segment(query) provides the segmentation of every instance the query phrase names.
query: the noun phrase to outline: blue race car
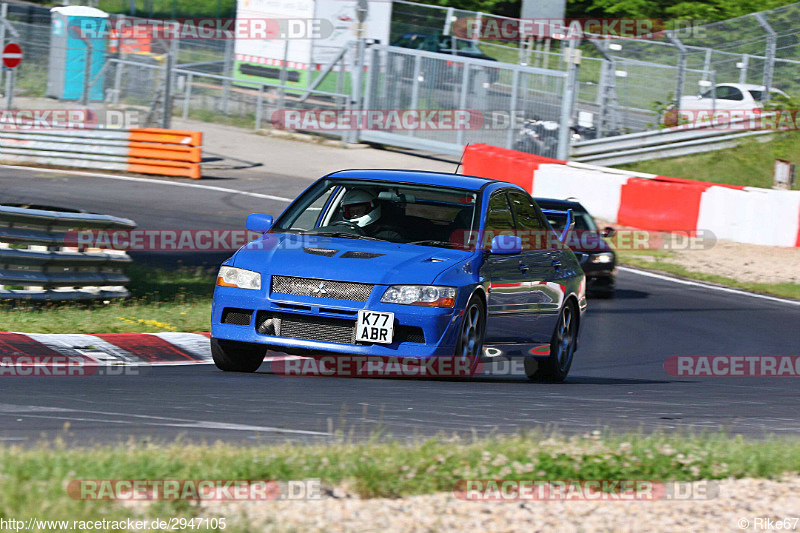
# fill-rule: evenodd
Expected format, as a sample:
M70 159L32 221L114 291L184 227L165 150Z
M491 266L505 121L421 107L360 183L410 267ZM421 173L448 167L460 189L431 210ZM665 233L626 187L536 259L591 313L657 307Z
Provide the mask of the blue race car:
M351 170L331 173L308 187L274 223L269 215L253 214L247 218L247 229L263 234L222 263L213 298L211 344L215 364L224 371L254 372L261 364L267 349L297 355L371 356L408 359L451 358L473 365L485 354L524 358L525 373L532 379L562 381L568 374L578 342L580 327L586 306L585 277L576 257L564 243L570 227L557 236L530 195L518 185L483 178L419 171L383 170Z

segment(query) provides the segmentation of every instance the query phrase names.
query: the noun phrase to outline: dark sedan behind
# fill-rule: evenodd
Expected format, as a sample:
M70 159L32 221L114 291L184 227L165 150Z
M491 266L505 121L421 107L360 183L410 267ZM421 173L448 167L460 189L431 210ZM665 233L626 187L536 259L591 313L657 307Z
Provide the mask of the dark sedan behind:
M607 227L600 231L593 218L588 212L583 205L576 201L536 198L536 203L544 210L557 210L561 211L572 210L575 227L568 239L567 243L577 256L586 275L587 283L587 290L591 295L607 298L613 297L615 289L616 269L616 254L604 238L612 236L614 232L613 228ZM556 231L563 231L567 221L563 215L551 213L546 213L548 221Z

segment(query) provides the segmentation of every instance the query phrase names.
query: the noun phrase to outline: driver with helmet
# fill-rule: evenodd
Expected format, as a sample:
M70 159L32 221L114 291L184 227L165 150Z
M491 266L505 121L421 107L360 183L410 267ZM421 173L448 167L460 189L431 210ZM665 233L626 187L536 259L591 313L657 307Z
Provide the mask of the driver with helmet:
M400 234L382 224L377 224L382 214L381 206L375 194L368 190L356 188L347 191L342 200L341 207L343 220L349 223L358 233L378 238L395 241L400 239Z

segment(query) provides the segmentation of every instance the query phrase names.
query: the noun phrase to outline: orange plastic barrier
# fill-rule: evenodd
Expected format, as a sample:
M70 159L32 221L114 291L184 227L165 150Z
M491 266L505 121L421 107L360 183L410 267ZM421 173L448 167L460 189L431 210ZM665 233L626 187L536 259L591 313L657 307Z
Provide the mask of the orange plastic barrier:
M522 186L527 191L531 192L535 172L541 164L565 164L564 161L479 143L468 145L465 149L462 161L464 174L489 178L512 183Z
M708 187L704 185L636 178L630 178L621 188L621 197L617 223L643 229L659 231L691 231L697 228L701 196Z
M201 179L201 171L200 164L202 160L201 148L202 142L202 132L152 128L130 129L128 144L128 171L140 173L184 177L195 179Z

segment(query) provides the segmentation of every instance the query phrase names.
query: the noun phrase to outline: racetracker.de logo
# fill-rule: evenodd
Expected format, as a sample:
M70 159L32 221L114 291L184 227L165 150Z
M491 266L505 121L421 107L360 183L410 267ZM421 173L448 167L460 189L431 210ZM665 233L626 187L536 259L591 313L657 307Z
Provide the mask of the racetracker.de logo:
M120 500L149 501L261 501L284 500L318 500L325 497L320 480L314 479L279 481L260 479L78 479L68 482L67 493L73 500L105 501Z
M632 479L612 480L576 480L572 479L552 480L537 480L472 479L458 481L453 490L454 494L458 499L470 501L648 501L671 500L707 500L716 498L719 493L719 485L714 481L684 482Z
M567 39L593 39L626 38L649 39L665 28L664 22L656 19L513 19L488 16L480 18L459 18L453 23L452 34L459 39L499 40L516 41L527 38L566 40Z
M5 377L78 377L134 375L142 375L149 365L107 364L82 356L57 355L47 356L40 355L9 354L0 356L0 378Z
M141 126L142 122L139 111L134 110L102 110L98 112L85 108L75 108L71 109L30 109L0 110L0 131L42 131L61 130L128 129Z
M676 377L800 377L800 356L729 356L725 355L711 356L679 356L675 355L667 358L664 363L664 369L668 375Z
M289 357L277 359L271 362L271 369L274 374L286 376L328 376L351 377L385 377L398 378L409 377L413 378L424 377L469 377L483 373L483 365L473 357L468 356L462 357L434 357L423 359L396 357L378 357L350 355L324 356L310 357Z
M720 109L680 109L674 108L667 111L664 116L664 125L673 130L687 130L700 127L717 131L795 131L800 130L800 111L796 109L786 109L770 111L759 108L730 110Z
M100 39L110 35L114 38L148 40L267 40L278 39L321 40L328 39L333 34L334 28L333 23L326 19L284 18L183 18L160 20L120 18L107 19L83 18L68 27L68 32L77 38L86 39Z
M484 117L480 111L467 109L389 109L355 110L310 109L306 110L282 109L274 112L271 117L271 122L274 127L287 130L318 131L376 130L385 131L439 131L478 130L484 125Z

